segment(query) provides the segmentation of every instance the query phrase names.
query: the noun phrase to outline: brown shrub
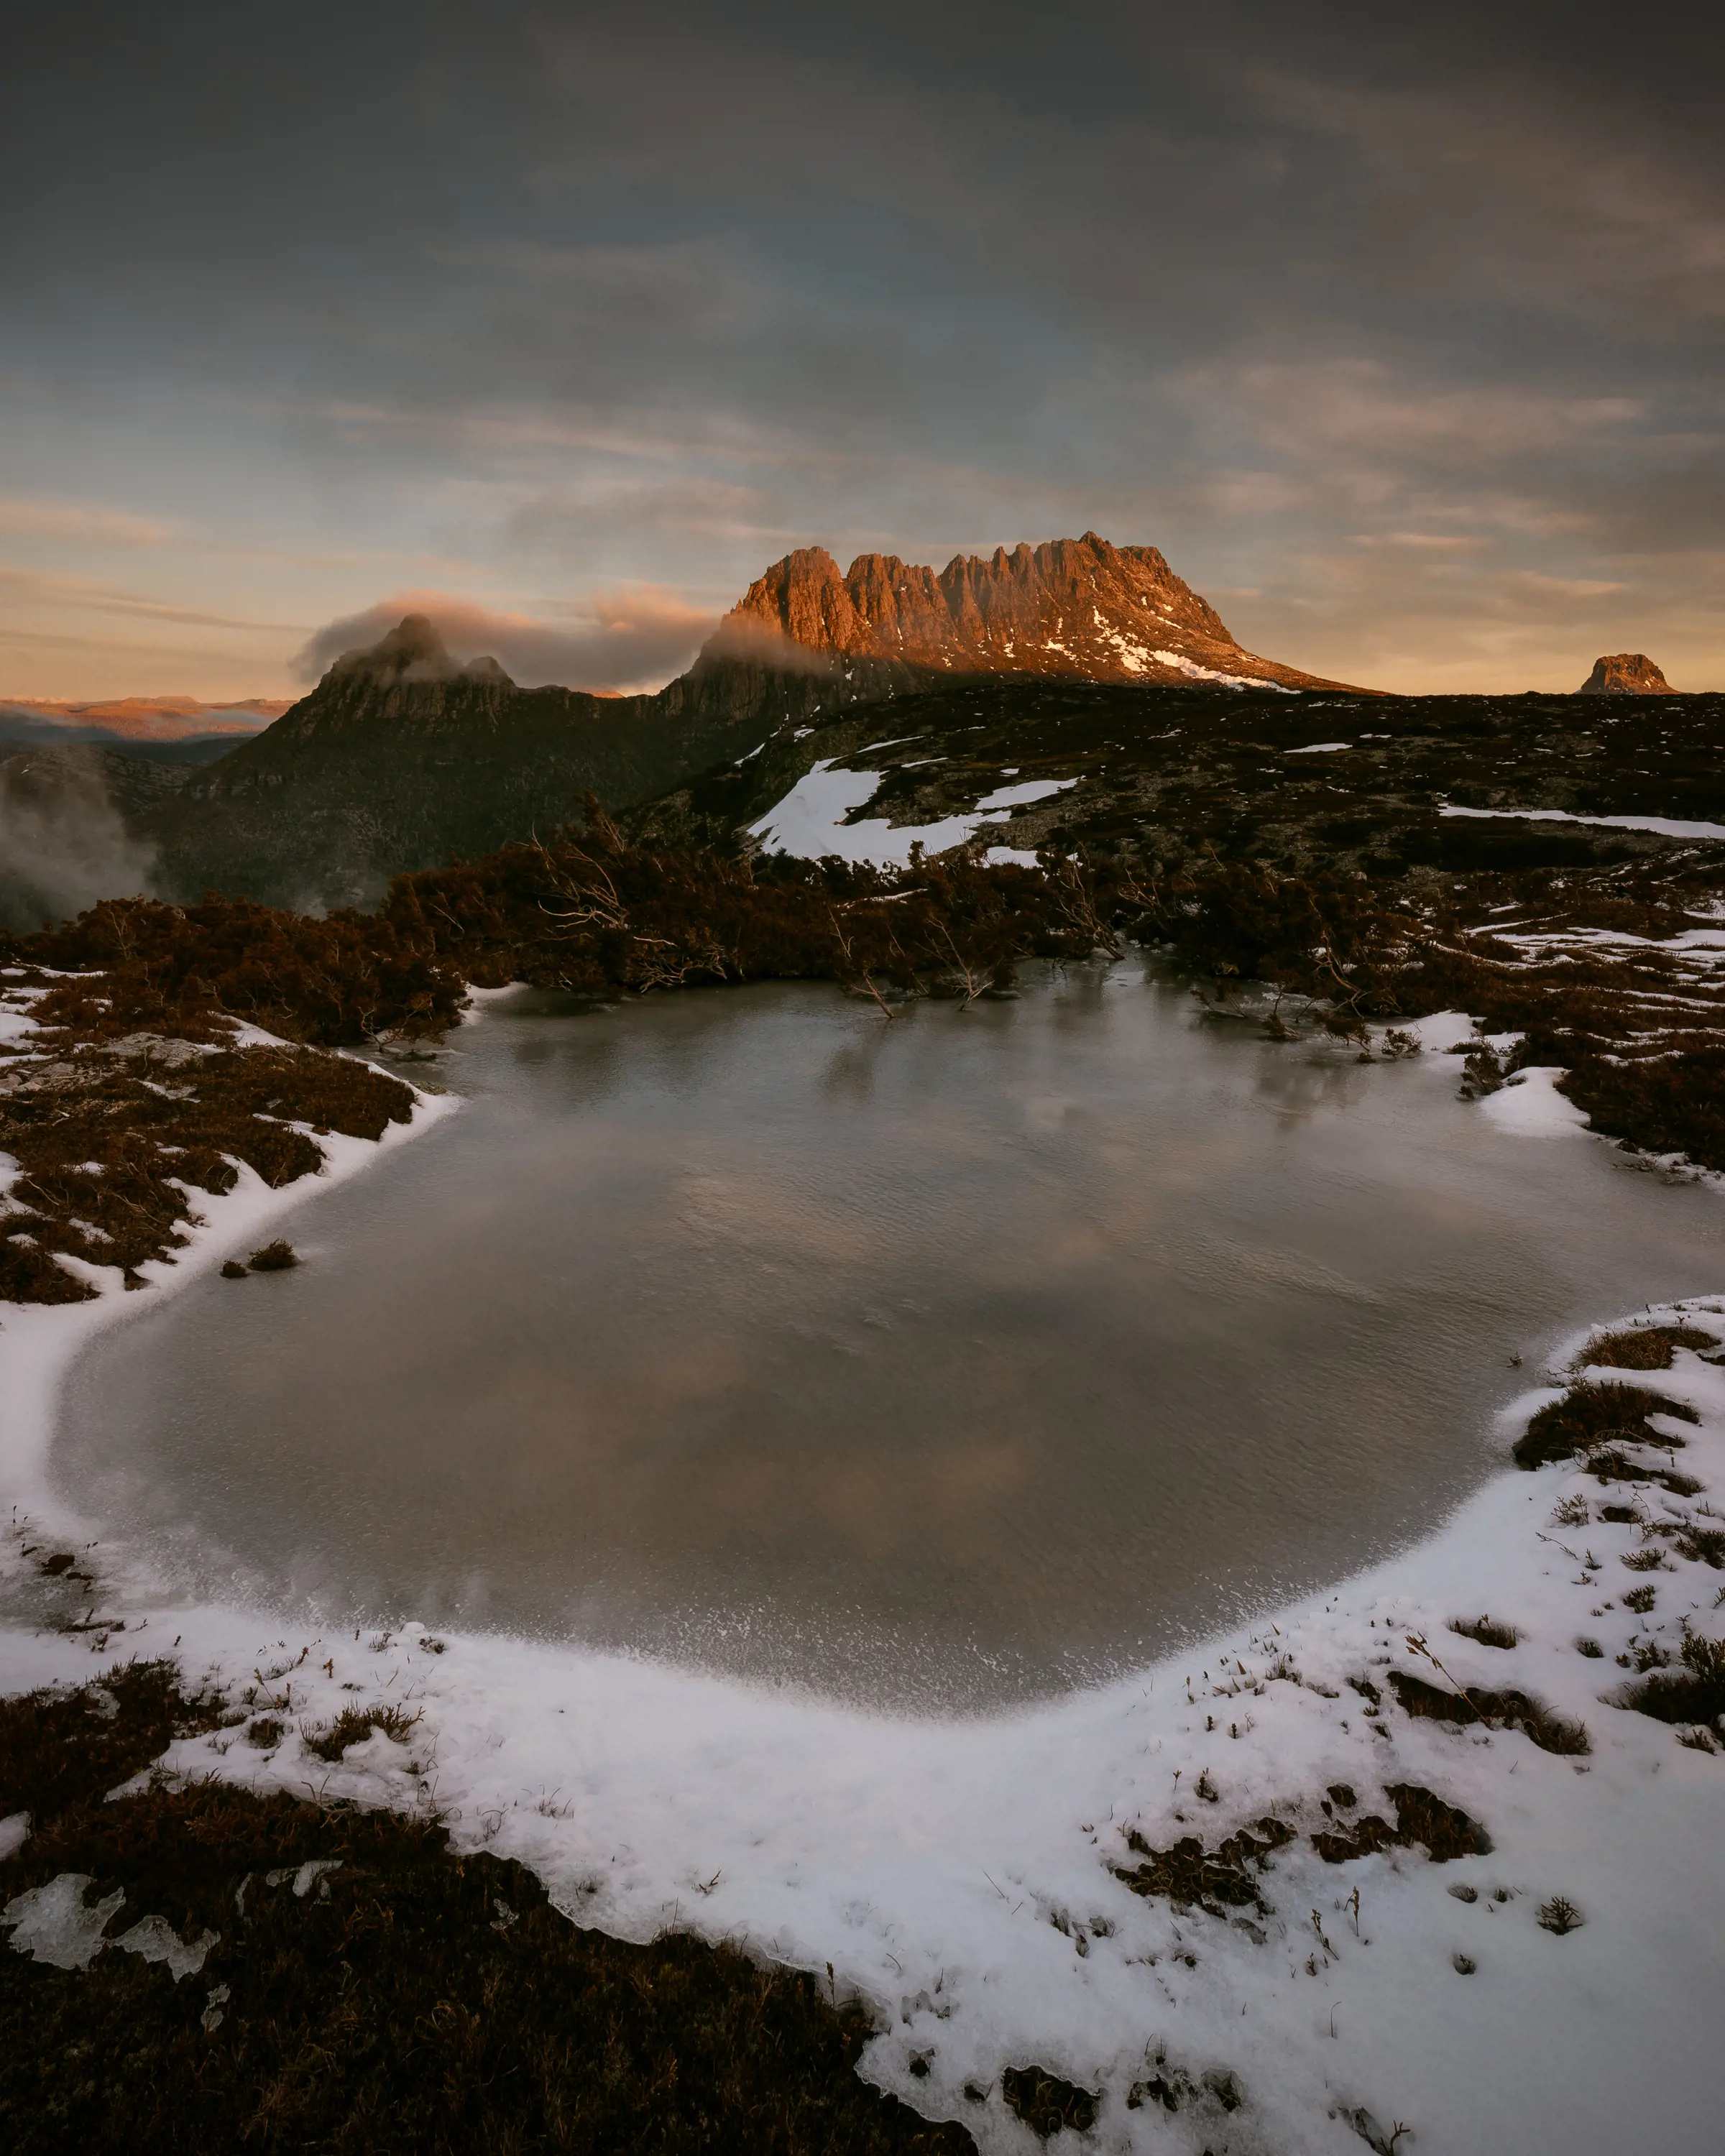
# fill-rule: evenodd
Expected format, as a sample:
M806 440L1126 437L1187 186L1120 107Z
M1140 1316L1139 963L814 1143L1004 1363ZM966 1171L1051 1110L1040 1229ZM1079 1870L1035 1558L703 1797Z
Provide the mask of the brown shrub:
M1002 2075L1002 2092L1008 2107L1040 2138L1046 2139L1064 2128L1086 2133L1094 2122L1100 2097L1037 2066L1007 2069Z
M1672 1724L1708 1723L1725 1715L1725 1643L1688 1633L1681 1647L1681 1671L1650 1675L1643 1683L1626 1688L1622 1702L1640 1712Z
M121 1269L130 1285L143 1285L136 1267L183 1248L195 1189L221 1194L234 1186L239 1159L277 1188L319 1168L324 1157L313 1138L291 1123L377 1139L390 1122L410 1119L413 1096L401 1082L352 1059L308 1050L227 1049L171 1063L89 1051L42 1068L40 1076L0 1097L0 1144L21 1166L10 1193L15 1209L0 1221L0 1297L18 1301L74 1301L93 1292L53 1260L55 1252Z

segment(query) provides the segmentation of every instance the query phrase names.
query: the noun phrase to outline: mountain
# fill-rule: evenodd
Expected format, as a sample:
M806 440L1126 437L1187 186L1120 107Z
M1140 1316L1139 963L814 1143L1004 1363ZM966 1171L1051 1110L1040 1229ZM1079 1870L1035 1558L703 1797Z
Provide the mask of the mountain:
M278 904L317 907L373 903L393 873L477 855L569 819L589 788L612 808L644 800L758 743L774 724L803 713L822 685L803 675L786 680L752 662L709 660L654 696L618 697L555 687L521 689L492 658L457 664L426 617L413 615L375 645L338 658L314 690L277 721L146 812L140 829L157 850L157 885L163 895L185 900L211 888Z
M1589 678L1576 694L1625 694L1674 695L1661 669L1645 654L1622 653L1598 658Z
M956 557L940 572L888 555L862 554L841 574L834 557L819 547L787 555L756 582L720 629L717 646L763 631L841 664L861 662L909 675L1020 675L1168 684L1198 680L1230 687L1339 688L1345 686L1256 656L1241 647L1209 603L1189 588L1155 547L1118 547L1089 531L1077 540L1062 539L981 557Z
M492 658L458 664L425 616L411 614L376 644L343 654L299 703L177 787L124 811L127 834L152 854L157 891L182 901L208 889L311 909L375 903L393 874L477 855L569 819L589 789L614 814L680 795L704 774L747 768L749 802L769 780L788 792L808 767L809 731L881 700L985 681L1120 683L1141 696L1135 725L1157 724L1151 702L1177 688L1209 711L1240 692L1275 696L1332 685L1248 653L1154 547L1118 547L1092 534L952 562L939 573L878 554L860 557L846 572L821 548L788 554L752 584L688 672L653 696L614 696L559 687L521 688Z

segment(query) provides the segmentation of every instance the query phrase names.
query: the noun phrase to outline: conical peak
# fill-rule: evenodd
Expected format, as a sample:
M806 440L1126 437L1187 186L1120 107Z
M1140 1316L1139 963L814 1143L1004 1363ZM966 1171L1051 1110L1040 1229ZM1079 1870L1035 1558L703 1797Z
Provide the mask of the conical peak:
M360 675L384 685L450 680L460 675L511 686L510 678L494 657L477 657L462 667L449 652L435 624L425 613L410 613L375 644L347 651L336 660L329 671L333 675Z

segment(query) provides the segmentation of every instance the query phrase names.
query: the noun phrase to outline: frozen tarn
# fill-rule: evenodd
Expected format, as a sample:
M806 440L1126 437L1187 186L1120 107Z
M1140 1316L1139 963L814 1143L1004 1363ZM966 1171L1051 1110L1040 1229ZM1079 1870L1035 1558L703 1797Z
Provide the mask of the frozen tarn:
M1661 1570L1623 1569L1649 1543L1635 1524L1561 1525L1599 1485L1566 1466L1498 1476L1430 1542L1356 1578L1113 1685L1022 1715L954 1723L873 1717L632 1660L406 1627L386 1643L290 1636L284 1656L264 1619L213 1605L172 1612L188 1666L245 1681L266 1636L278 1660L311 1649L293 1680L295 1716L311 1723L375 1692L424 1709L423 1766L357 1757L319 1776L328 1799L435 1805L463 1847L522 1859L572 1917L640 1940L675 1922L816 1971L868 1999L880 2029L863 2071L925 2112L963 2118L991 2151L1034 2147L1000 2097L1002 2070L1032 2061L1101 2095L1091 2148L1214 2148L1225 2088L1230 2146L1348 2156L1358 2114L1414 2129L1424 2156L1512 2149L1552 2156L1651 2139L1664 2156L1709 2156L1717 2145L1717 2002L1725 1984L1725 1768L1662 1724L1609 1704L1634 1642L1717 1632L1711 1573L1667 1548ZM1196 1835L1209 1848L1272 1811L1298 1835L1255 1880L1263 1903L1207 1913L1128 1892L1129 1830L1155 1850ZM1385 1677L1391 1667L1457 1689L1516 1686L1589 1727L1588 1755L1553 1754L1512 1729L1469 1729L1403 1715ZM1486 1826L1493 1850L1439 1866L1414 1848L1324 1863L1307 1837L1399 1810L1389 1787L1426 1788ZM1716 1496L1725 1488L1725 1374L1686 1351L1651 1383L1702 1419L1670 1425L1688 1473ZM310 1760L296 1732L269 1756L216 1736L177 1744L170 1766L272 1789L302 1787ZM86 1676L89 1657L61 1637L13 1635L3 1644L15 1683ZM1517 1637L1507 1650L1455 1635L1450 1621L1486 1614ZM1725 1317L1712 1302L1647 1313L1725 1337ZM1565 1937L1546 1928L1559 1897L1584 1920ZM1623 1608L1630 1583L1656 1584L1652 1614ZM1512 1422L1553 1393L1528 1393Z
M1725 824L1655 816L1628 815L1589 815L1552 809L1493 808L1445 806L1439 809L1440 816L1481 819L1507 818L1519 820L1556 822L1642 832L1676 838L1725 840Z
M1711 2156L1718 2139L1717 1999L1725 1994L1725 1768L1705 1733L1678 1731L1614 1703L1639 1661L1720 1633L1716 1573L1659 1529L1725 1499L1725 1371L1681 1348L1671 1369L1642 1380L1699 1419L1654 1419L1698 1490L1680 1497L1645 1484L1629 1520L1604 1519L1599 1481L1568 1464L1497 1476L1425 1542L1345 1582L1115 1682L1024 1713L952 1722L874 1716L641 1661L495 1636L311 1637L234 1604L151 1604L141 1578L124 1588L131 1633L175 1637L186 1669L234 1686L290 1662L294 1717L315 1723L372 1696L424 1710L416 1751L372 1743L317 1776L328 1797L439 1810L463 1846L522 1857L572 1917L638 1939L677 1922L833 1978L870 2000L880 2026L862 2070L927 2112L963 2118L986 2149L1028 2153L1037 2145L1002 2103L1001 2070L1033 2062L1101 2093L1089 2148L1265 2150L1342 2156L1415 2133L1417 2156L1559 2156L1650 2142L1664 2156ZM1209 1848L1271 1810L1300 1835L1256 1881L1265 1906L1210 1915L1127 1892L1128 1829L1156 1850L1194 1835ZM87 1332L90 1305L8 1314L0 1348L12 1494L29 1500L46 1421L41 1366L60 1369ZM1585 1757L1542 1750L1521 1733L1404 1717L1385 1680L1392 1666L1441 1682L1413 1641L1437 1656L1453 1689L1517 1688L1589 1730ZM1305 1836L1398 1809L1389 1788L1429 1788L1486 1826L1492 1852L1436 1866L1414 1848L1324 1864ZM302 1794L310 1761L297 1727L268 1755L215 1734L173 1747L171 1768ZM0 1633L0 1670L9 1689L90 1680L90 1652L69 1635L19 1625ZM254 1230L259 1193L212 1200L193 1255L204 1263ZM1502 1420L1505 1440L1563 1383L1589 1335L1576 1333ZM1709 1297L1638 1315L1725 1338L1725 1302ZM86 1934L63 1886L54 1911L32 1905L44 1937L81 1952ZM1448 1630L1486 1614L1516 1641L1501 1649ZM1584 1921L1559 1936L1558 1897ZM262 1194L280 1212L304 1189ZM1433 1052L1455 1014L1430 1023ZM1631 1581L1654 1606L1625 1607ZM34 1366L29 1399L11 1380Z
M1077 778L1034 780L997 789L971 810L924 825L894 825L881 818L850 823L845 819L871 799L886 774L877 771L843 769L831 758L817 763L776 806L748 828L766 850L813 859L834 855L851 864L907 865L911 844L920 843L927 854L934 855L966 843L981 825L999 812L1055 794L1077 784Z

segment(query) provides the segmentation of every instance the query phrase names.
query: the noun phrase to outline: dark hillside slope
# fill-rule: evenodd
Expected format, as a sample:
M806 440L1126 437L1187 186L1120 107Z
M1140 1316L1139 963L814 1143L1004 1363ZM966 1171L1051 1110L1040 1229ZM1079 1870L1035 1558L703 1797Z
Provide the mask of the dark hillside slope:
M973 676L777 734L758 756L707 773L625 819L642 840L752 851L750 832L819 764L875 775L875 788L848 819L917 828L968 812L997 790L1041 780L1076 783L999 813L975 830L973 845L1128 854L1170 867L1201 857L1267 863L1298 874L1341 870L1394 883L1407 875L1588 865L1671 850L1676 839L1574 823L1442 816L1442 808L1529 809L1578 816L1649 816L1725 824L1725 696L1580 699L1565 696L1382 697Z
M476 855L565 821L588 790L613 808L642 801L757 744L772 726L800 715L819 692L822 675L782 675L762 666L709 662L654 696L612 697L555 687L521 689L490 659L458 667L424 619L411 616L379 644L339 660L312 692L263 732L144 813L138 828L157 850L156 886L163 896L190 901L208 888L270 903L318 908L375 902L393 874Z

